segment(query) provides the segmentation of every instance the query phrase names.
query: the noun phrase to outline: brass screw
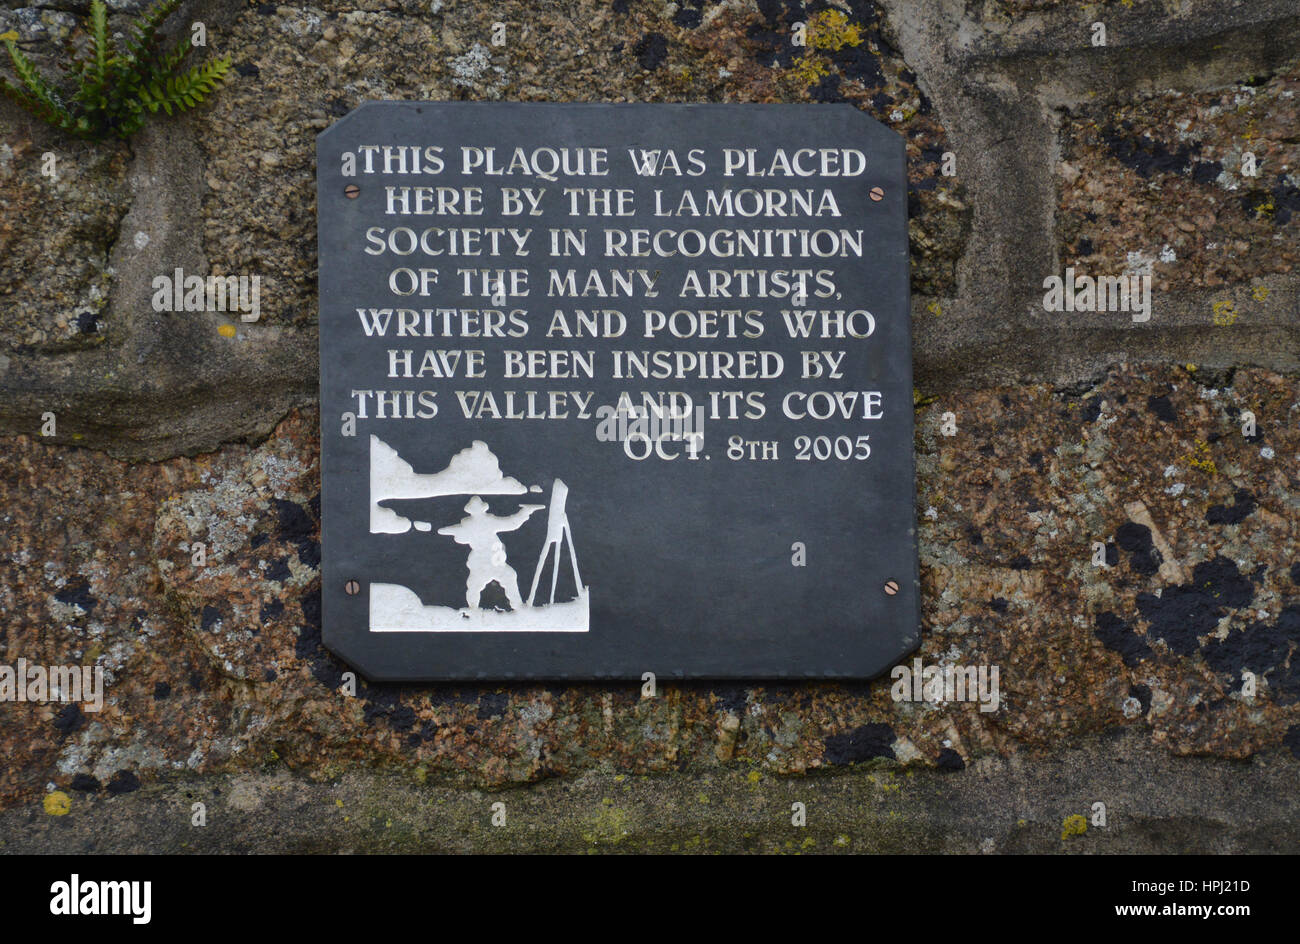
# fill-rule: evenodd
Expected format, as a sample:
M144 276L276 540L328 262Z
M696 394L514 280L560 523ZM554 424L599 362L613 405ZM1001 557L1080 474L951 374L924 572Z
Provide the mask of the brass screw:
M358 197L360 191L358 186L354 184L350 184L345 187L344 193L349 199L354 199Z
M899 586L897 582L893 580L888 580L883 587L886 594L892 596L898 594Z
M345 585L345 592L349 595L357 595L360 590L360 586L358 582L354 580L348 580Z
M869 194L871 199L876 202L883 200L884 192L880 186L871 188Z

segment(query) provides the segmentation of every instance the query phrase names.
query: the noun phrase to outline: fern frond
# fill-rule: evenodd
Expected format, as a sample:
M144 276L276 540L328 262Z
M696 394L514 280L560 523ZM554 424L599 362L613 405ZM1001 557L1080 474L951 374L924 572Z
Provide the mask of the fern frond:
M92 0L91 11L91 29L90 33L92 58L94 66L94 81L101 87L105 86L107 79L107 66L109 55L106 18L107 8L103 0Z
M0 76L0 92L48 123L83 138L98 139L113 135L126 139L141 128L148 114L162 110L168 114L196 107L228 76L230 58L216 59L185 70L182 64L192 50L191 35L184 35L171 50L163 51L159 27L180 5L183 0L157 0L136 22L123 48L114 49L107 22L107 7L104 0L91 0L90 17L85 27L89 37L87 52L63 67L64 77L71 90L67 99L43 78L8 35L4 37L19 83L11 83Z
M196 107L225 77L230 66L228 57L202 63L181 74L170 77L158 77L140 89L140 98L152 112L157 112L160 108L170 116L173 108L181 111Z
M14 85L6 80L0 78L0 92L20 106L48 124L82 137L91 136L91 129L79 123L78 119L65 109L40 98L28 90Z
M192 37L187 32L171 52L159 57L153 68L153 76L170 76L178 70L181 64L188 55L192 48Z
M25 88L24 90L34 102L39 102L43 109L64 119L71 123L75 123L71 114L56 92L48 86L40 74L12 40L6 40L5 43L16 73Z
M142 14L139 20L132 26L133 35L128 38L126 46L126 56L135 63L142 65L156 53L158 39L157 32L163 21L179 7L182 0L158 0L155 4Z

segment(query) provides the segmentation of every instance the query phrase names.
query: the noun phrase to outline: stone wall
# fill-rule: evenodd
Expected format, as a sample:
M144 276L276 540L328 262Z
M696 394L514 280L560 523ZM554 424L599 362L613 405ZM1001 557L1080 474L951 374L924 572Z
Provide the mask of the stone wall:
M867 2L561 0L554 3L370 0L297 6L209 1L186 3L176 23L205 22L213 52L233 59L232 81L195 113L153 120L128 144L77 144L0 102L0 662L102 665L110 679L105 709L3 703L0 833L8 849L461 848L598 848L820 850L1272 850L1294 845L1300 713L1300 20L1293 0L954 0ZM622 101L853 102L908 141L924 662L999 665L1001 707L894 702L887 679L867 684L667 684L651 699L633 685L361 686L354 698L338 690L344 666L320 646L314 176L314 135L367 98ZM262 320L153 311L151 279L175 270L262 275ZM1154 281L1152 317L1044 311L1043 280L1070 266L1099 275L1149 271ZM47 72L81 34L82 0L0 0L0 23ZM483 828L496 801L515 811L505 833ZM138 0L110 0L112 28L125 29ZM210 827L190 827L190 802L208 803ZM789 825L791 802L810 805L807 831ZM792 22L808 22L808 46L792 46ZM39 173L45 152L57 155L57 177ZM492 23L507 23L506 45L491 45ZM194 541L206 544L206 566L191 566Z

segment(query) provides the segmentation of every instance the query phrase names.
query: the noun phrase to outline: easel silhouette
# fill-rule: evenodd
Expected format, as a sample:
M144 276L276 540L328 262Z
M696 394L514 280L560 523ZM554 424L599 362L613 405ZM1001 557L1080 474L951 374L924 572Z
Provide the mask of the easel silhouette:
M554 604L557 584L562 542L567 541L576 586L580 595L583 587L580 577L570 528L565 510L568 488L560 479L554 479L549 509L546 540L539 558L527 602L527 606L532 606L538 583L547 558L553 546L554 552L552 579L549 603Z

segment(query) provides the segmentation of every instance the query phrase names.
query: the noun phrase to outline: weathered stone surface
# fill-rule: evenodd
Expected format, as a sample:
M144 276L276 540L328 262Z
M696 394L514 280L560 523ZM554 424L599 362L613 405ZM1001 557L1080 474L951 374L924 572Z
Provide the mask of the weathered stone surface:
M257 771L186 778L118 794L71 792L63 815L51 815L36 801L0 813L0 830L8 853L256 853L510 852L809 853L1229 853L1290 852L1300 840L1294 812L1294 781L1300 762L1288 757L1258 757L1247 763L1152 756L1139 736L1091 738L1032 764L992 756L963 771L866 769L838 776L776 777L745 767L640 776L597 770L572 779L547 781L526 790L483 791L433 783L422 769L385 775L356 769L329 781L311 781L273 761ZM796 802L807 809L806 826L793 827L790 812ZM205 805L207 826L192 827L193 803ZM1106 804L1106 827L1090 824L1097 802ZM504 804L505 825L492 826L493 804Z
M1063 263L1117 273L1130 264L1150 266L1159 292L1189 288L1212 288L1292 272L1300 254L1300 65L1287 74L1261 78L1228 89L1198 95L1164 94L1119 107L1087 105L1066 119L1057 176L1061 193L1058 236ZM1258 169L1254 176L1243 170L1243 154L1252 154Z
M1295 844L1295 757L1300 756L1300 478L1300 319L1296 314L1296 54L1300 17L1291 1L1065 4L1048 0L629 4L576 0L547 4L361 0L302 5L187 3L236 70L231 85L191 115L154 121L127 147L74 146L0 101L0 628L7 661L98 664L109 672L108 705L97 715L59 705L1 704L0 833L8 848L505 849L790 849L802 843L765 825L805 791L847 827L810 822L813 849L1056 851L1267 851ZM344 667L319 645L313 150L315 133L366 98L851 102L896 128L908 141L918 413L918 484L924 603L923 664L999 665L1002 706L894 702L888 678L865 685L670 685L644 701L635 686L359 687L355 699L339 692ZM1043 312L1042 280L1073 264L1109 274L1150 258L1158 281L1153 322L1131 325L1125 315ZM149 280L180 266L188 273L258 273L264 280L262 320L152 311ZM60 58L86 2L2 3L0 21L45 68ZM555 824L508 834L483 829L485 789L518 785L524 820ZM1062 820L1113 794L1123 809L1116 830L1062 839ZM189 798L221 792L224 825L200 836L187 826ZM1262 173L1248 181L1236 169L1248 140ZM72 797L67 817L45 812L50 789ZM44 150L60 156L57 181L38 175ZM1108 46L1090 45L1090 22L1107 22ZM45 411L57 413L57 436L36 436ZM1258 436L1243 438L1241 410L1257 415ZM807 48L792 46L793 23L809 23ZM429 803L456 810L444 832ZM957 436L939 433L943 413L955 413ZM295 832L258 833L267 816ZM492 45L492 23L507 24L506 44Z
M1276 752L1300 717L1300 586L1297 582L1300 434L1294 421L1297 382L1258 370L1203 378L1199 370L1119 370L1085 390L988 391L962 401L953 438L938 434L942 402L921 413L918 445L925 665L999 665L1001 706L983 713L976 704L895 702L889 678L862 685L668 685L657 699L641 699L638 686L366 686L352 699L338 690L345 668L320 646L314 414L294 414L262 445L151 465L127 464L17 438L0 464L0 490L12 545L0 567L7 652L34 662L102 664L112 673L104 712L69 716L61 706L8 704L5 745L14 758L1 783L4 803L31 803L52 783L62 789L129 776L143 784L280 762L308 778L334 778L358 764L424 771L423 777L490 787L607 769L630 774L740 768L785 775L870 761L888 767L947 766L1038 750L1116 728L1143 732L1153 752L1243 758ZM1258 416L1257 438L1241 437L1240 410ZM1259 679L1255 696L1241 694L1243 668ZM1105 544L1110 567L1093 566L1094 542ZM203 542L207 560L195 567L196 541Z
M28 119L22 128L7 128L0 140L0 303L6 316L0 322L0 350L8 354L19 351L47 354L100 344L111 328L104 314L111 289L110 249L117 238L129 195L126 179L127 148L119 143L100 148L80 144L69 154L55 133ZM53 178L42 174L43 154L54 153Z

